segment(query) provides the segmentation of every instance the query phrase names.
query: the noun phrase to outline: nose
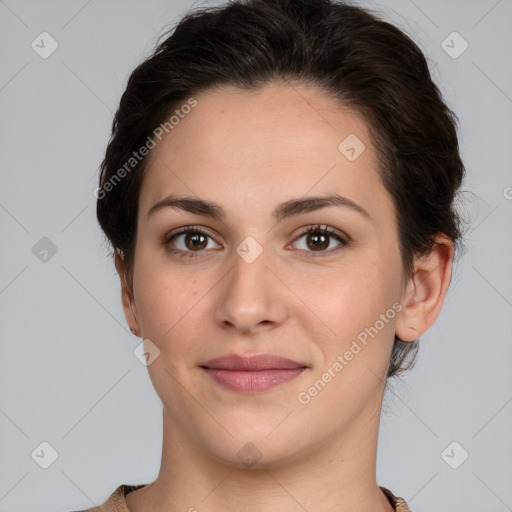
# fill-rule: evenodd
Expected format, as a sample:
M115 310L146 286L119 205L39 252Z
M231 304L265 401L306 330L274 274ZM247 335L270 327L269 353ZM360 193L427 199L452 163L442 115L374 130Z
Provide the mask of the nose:
M273 269L269 258L265 250L252 262L247 261L237 253L234 257L233 268L220 283L221 289L215 312L215 320L220 327L246 334L253 334L263 330L273 329L284 322L288 316L286 287L278 276L278 271Z

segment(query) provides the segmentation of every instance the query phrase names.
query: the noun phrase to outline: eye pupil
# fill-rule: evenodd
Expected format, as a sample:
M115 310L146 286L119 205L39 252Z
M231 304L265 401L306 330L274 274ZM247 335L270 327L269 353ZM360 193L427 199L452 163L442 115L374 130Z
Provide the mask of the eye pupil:
M190 249L201 249L207 246L206 236L200 233L190 233L185 236L185 245ZM191 241L191 246L190 244Z
M308 237L309 240L313 240L313 244L311 247L316 249L321 248L319 249L324 249L329 246L328 237L328 236L321 234L313 234Z

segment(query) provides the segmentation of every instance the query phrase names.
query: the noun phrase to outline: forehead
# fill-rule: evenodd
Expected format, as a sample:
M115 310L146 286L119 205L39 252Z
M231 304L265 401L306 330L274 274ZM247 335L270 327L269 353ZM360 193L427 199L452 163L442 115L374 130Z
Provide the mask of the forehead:
M304 85L272 84L253 91L243 90L230 86L209 90L194 96L197 103L151 151L147 174L143 181L140 205L147 210L157 201L170 194L194 195L225 204L228 215L230 203L235 208L246 207L258 200L258 204L272 203L312 193L318 194L336 192L370 205L378 203L379 195L386 195L378 173L376 153L370 140L368 128L360 116L340 106L337 102L315 87Z

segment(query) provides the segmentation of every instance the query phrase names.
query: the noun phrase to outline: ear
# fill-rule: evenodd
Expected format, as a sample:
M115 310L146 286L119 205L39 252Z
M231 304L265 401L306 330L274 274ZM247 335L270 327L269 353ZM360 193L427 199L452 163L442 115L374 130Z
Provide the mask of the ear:
M141 330L137 318L137 312L132 289L129 285L126 278L126 270L124 266L123 255L122 251L116 250L114 258L115 266L121 281L121 296L124 313L129 327L136 336L140 336Z
M436 239L432 250L429 254L415 260L414 274L407 284L401 301L403 308L398 316L395 328L395 333L398 338L407 342L415 340L427 330L436 320L441 310L447 290L451 280L453 256L454 252L453 243L446 235L439 235Z

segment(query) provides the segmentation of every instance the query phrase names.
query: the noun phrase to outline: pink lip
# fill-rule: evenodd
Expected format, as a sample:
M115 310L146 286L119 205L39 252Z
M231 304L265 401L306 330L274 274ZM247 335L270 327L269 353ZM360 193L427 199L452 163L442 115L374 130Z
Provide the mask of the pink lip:
M296 378L305 370L306 366L295 361L270 354L263 354L254 356L241 356L235 355L225 356L213 359L201 366L206 372L211 377L219 384L231 390L245 392L258 392L266 390Z

